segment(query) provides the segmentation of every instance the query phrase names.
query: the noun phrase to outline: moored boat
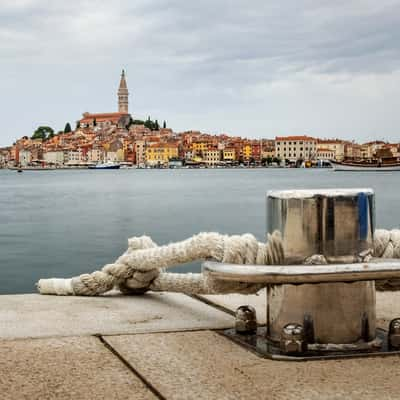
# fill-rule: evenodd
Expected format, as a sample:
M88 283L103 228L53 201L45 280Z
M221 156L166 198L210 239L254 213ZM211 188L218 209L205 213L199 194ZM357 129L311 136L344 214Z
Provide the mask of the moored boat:
M365 161L346 161L340 162L331 160L330 162L332 166L334 171L348 171L377 172L400 171L400 162L395 161L393 162L384 162L384 160L373 160L369 162Z
M42 167L32 166L28 166L26 167L10 167L7 169L12 170L16 170L17 172L28 171L43 171L54 170L57 168L51 167Z
M89 165L88 169L120 169L120 164L111 162L106 162L108 163L102 163L94 165Z

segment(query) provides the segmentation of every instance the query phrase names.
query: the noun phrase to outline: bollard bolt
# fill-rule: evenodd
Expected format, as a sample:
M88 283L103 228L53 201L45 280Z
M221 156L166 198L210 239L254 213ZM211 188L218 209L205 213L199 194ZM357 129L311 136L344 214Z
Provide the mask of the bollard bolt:
M388 342L389 340L389 348L399 349L400 347L400 318L396 318L391 321L389 327Z
M306 345L304 338L304 331L302 325L295 323L290 323L286 325L282 328L280 344L281 351L287 354L300 353L304 352Z
M235 327L236 333L242 333L240 334L249 333L255 333L257 329L256 311L253 306L244 305L237 308L235 315L236 318L235 323Z

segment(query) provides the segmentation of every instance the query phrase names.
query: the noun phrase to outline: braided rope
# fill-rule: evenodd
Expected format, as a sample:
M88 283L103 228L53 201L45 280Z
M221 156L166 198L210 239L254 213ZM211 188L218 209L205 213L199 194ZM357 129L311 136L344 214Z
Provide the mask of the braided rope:
M228 236L217 233L201 233L183 241L162 246L158 246L148 237L131 238L128 242L128 250L112 264L105 265L102 270L69 279L40 279L37 285L40 294L75 295L93 296L99 295L117 287L124 293L142 293L147 290L183 292L189 294L246 293L255 293L264 285L221 281L202 274L177 274L165 273L164 269L180 264L197 260L212 259L222 262L240 264L282 264L284 256L281 236L279 232L275 232L268 237L267 243L260 243L253 235L249 234Z
M40 294L72 295L95 296L111 290L116 287L124 294L140 294L149 290L179 292L191 294L255 293L265 285L222 281L203 274L180 274L163 272L166 269L184 263L198 260L211 259L222 262L237 264L280 265L284 260L284 256L281 236L279 232L275 232L267 238L267 243L259 243L254 236L250 234L228 236L217 233L201 233L183 241L162 246L158 246L152 239L146 236L132 238L128 240L128 249L112 264L105 265L102 270L69 279L40 279L37 285ZM374 246L374 256L384 258L400 258L400 230L395 229L391 231L380 229L375 231ZM400 280L394 280L378 281L376 285L378 290L400 290ZM304 261L308 264L325 264L323 256L315 255Z

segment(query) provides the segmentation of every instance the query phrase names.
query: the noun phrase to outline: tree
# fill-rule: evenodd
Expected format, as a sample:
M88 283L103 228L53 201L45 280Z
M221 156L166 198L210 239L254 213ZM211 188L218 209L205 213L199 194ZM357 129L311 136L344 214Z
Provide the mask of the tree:
M76 129L79 129L80 127L80 121L77 121L76 124Z
M150 115L147 120L146 120L144 124L145 126L146 127L151 130L155 130L155 123L150 119Z
M97 126L97 122L95 117L93 121L93 126Z
M166 129L166 121L164 120L163 124L163 128Z
M129 125L144 125L145 123L145 121L136 119L135 120L131 119Z
M67 122L64 129L64 133L68 133L72 131L71 126L69 122Z
M276 157L274 157L273 160L273 162L277 164L279 166L281 163L281 159Z
M160 127L159 126L158 120L155 120L154 126L154 130L158 131Z
M54 135L54 131L51 127L47 126L39 126L35 131L33 134L31 138L34 139L42 139L42 140L46 139L47 136L51 134Z

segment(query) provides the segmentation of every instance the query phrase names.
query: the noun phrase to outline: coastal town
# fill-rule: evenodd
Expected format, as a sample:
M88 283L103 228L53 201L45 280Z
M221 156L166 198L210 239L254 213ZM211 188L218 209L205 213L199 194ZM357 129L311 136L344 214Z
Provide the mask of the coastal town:
M165 124L152 119L140 120L129 113L129 94L125 72L122 71L117 95L118 99L118 112L98 113L85 112L73 128L67 122L63 131L57 132L46 126L41 126L32 134L22 136L9 147L0 148L0 168L44 167L59 168L84 168L105 163L138 168L179 168L252 167L285 166L298 167L329 166L329 160L341 161L345 159L366 160L380 155L396 158L400 158L400 144L376 141L361 144L336 138L320 138L307 135L279 136L272 139L249 139L222 133L217 135L196 131L175 132Z

